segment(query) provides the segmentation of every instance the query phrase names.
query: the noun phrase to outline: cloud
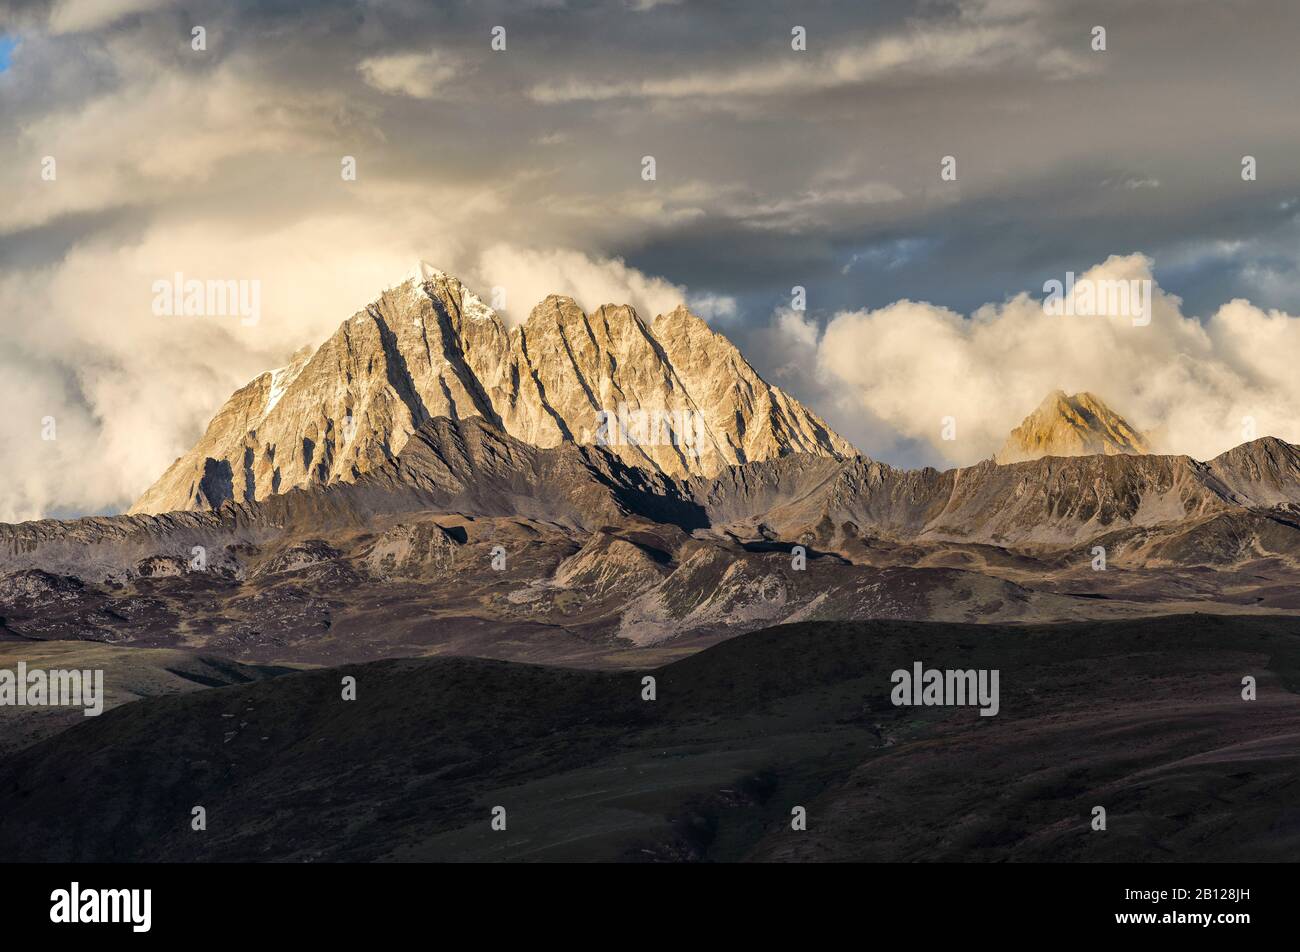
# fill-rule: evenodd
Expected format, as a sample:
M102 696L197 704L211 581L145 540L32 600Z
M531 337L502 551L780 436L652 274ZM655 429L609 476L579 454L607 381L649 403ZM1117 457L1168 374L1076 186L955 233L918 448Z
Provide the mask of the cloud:
M108 26L129 15L155 10L169 4L173 0L57 0L50 13L49 27L53 35L92 31Z
M719 323L756 365L881 458L907 463L988 449L933 445L933 429L872 398L891 423L851 398L852 352L833 368L820 331L837 312L937 319L935 346L972 333L974 306L1122 250L1143 249L1161 263L1160 278L1200 315L1241 297L1245 316L1202 321L1213 354L1239 323L1286 356L1288 335L1270 338L1269 307L1295 314L1300 292L1300 167L1286 160L1300 145L1288 92L1300 78L1291 46L1300 10L1292 0L1257 0L1257 16L1199 30L1196 17L1160 17L1147 5L1113 5L1106 15L1111 51L1088 52L1093 13L1067 0L974 0L906 5L827 0L808 13L809 52L790 51L790 5L753 0L738 19L731 4L690 3L634 14L627 3L443 4L433 34L427 5L319 0L304 17L301 4L88 2L0 0L0 21L20 45L0 79L0 366L6 472L0 483L0 518L119 509L192 443L226 395L303 344L316 343L420 256L457 275L489 299L494 284L507 289L506 317L517 324L545 293L570 292L586 307L630 300L647 319L685 299ZM147 311L149 282L178 271L201 278L262 280L262 320L254 329L212 320L167 323ZM989 443L1043 395L1035 377L989 423ZM794 285L807 287L810 311L766 322ZM486 25L509 10L510 52L491 53ZM1269 388L1256 359L1234 358L1227 374ZM574 83L578 94L541 109L530 91ZM1115 398L1118 410L1157 421L1165 407ZM1260 181L1243 184L1236 162L1247 150L1260 157ZM938 182L938 157L959 156L960 183ZM208 29L208 50L192 51L188 31L196 21ZM57 416L59 440L38 440L43 416ZM1031 356L1045 369L1073 359L1047 350ZM658 180L642 181L640 158L656 155ZM343 155L357 157L357 180L339 178ZM45 155L57 158L57 182L40 179ZM983 351L965 348L984 384Z
M91 98L74 113L51 113L25 124L7 152L16 159L0 167L0 183L12 186L13 200L0 204L0 234L47 223L69 214L135 204L189 199L195 186L208 181L223 165L246 156L319 152L333 144L332 126L347 110L342 96L327 91L304 95L270 89L239 75L239 67L232 65L206 74L127 83L122 89ZM55 180L45 182L37 178L44 155L55 159Z
M1293 410L1300 401L1300 379L1292 370L1300 359L1300 318L1233 299L1203 322L1183 313L1181 300L1155 286L1148 257L1113 256L1082 275L1081 280L1152 280L1152 321L1137 327L1129 317L1046 315L1040 298L1022 293L1001 304L987 304L968 317L930 303L902 300L878 309L836 313L820 336L810 322L790 312L779 312L773 324L799 365L793 370L813 377L831 406L824 408L831 422L849 420L845 435L869 455L885 458L909 442L928 448L929 461L962 465L992 456L1012 429L1052 390L1091 391L1152 438L1158 450L1207 459L1246 440L1254 432L1300 443L1300 422ZM943 440L941 430L945 417L957 419L957 440Z
M823 52L792 52L762 62L709 70L699 70L640 80L587 80L575 78L537 83L528 94L541 103L598 102L620 99L688 100L809 94L880 81L915 80L955 74L993 72L1010 64L1025 66L1050 78L1067 78L1088 72L1093 67L1082 53L1050 45L1037 31L1022 24L991 24L959 20L955 22L913 24L909 29L865 42L825 44Z
M696 295L691 295L686 302L689 308L693 313L707 321L715 321L728 322L736 318L738 314L738 302L734 296L717 294L703 293Z
M318 343L346 318L370 301L413 256L377 222L370 231L352 218L321 216L297 225L252 236L206 222L190 225L158 224L129 244L94 243L74 249L58 264L0 276L0 314L40 315L39 320L7 322L0 362L7 411L0 415L0 445L6 447L4 477L0 482L0 521L9 522L49 515L121 511L201 434L209 419L232 392L306 343ZM197 279L258 281L261 289L261 321L255 326L243 326L238 316L170 317L152 313L153 281L171 279L176 271ZM341 243L351 251L323 276L320 259ZM42 439L43 420L54 418L56 440Z
M786 308L780 308L776 313L776 326L782 337L786 338L791 345L794 354L815 358L820 334L816 324L805 313Z
M358 70L367 84L380 91L425 100L440 98L446 94L448 85L469 68L450 55L434 49L426 53L401 53L371 57L361 61Z
M683 289L660 278L652 277L626 265L622 259L594 258L578 251L559 249L535 250L498 243L486 249L470 272L480 280L470 284L485 298L490 296L492 287L504 289L506 304L499 312L511 327L526 320L533 307L550 294L570 296L588 313L605 304L630 304L647 322L685 302L686 295Z

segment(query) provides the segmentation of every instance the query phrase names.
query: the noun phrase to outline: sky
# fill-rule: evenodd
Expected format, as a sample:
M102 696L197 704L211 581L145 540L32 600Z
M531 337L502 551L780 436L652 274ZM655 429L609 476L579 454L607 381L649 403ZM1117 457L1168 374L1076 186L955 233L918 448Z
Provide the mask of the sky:
M0 521L120 512L191 445L231 391L318 342L422 259L459 276L483 296L502 288L505 319L517 324L546 293L571 293L584 307L629 302L649 318L683 300L737 344L763 376L807 403L864 453L898 466L965 465L987 457L1052 388L1093 391L1168 451L1208 457L1258 433L1300 441L1300 384L1300 128L1293 103L1300 84L1300 7L1291 0L1095 2L1000 0L766 3L761 0L678 0L256 3L153 0L0 0L0 440ZM1045 283L1069 274L1152 282L1153 319L1144 327L1113 317L1050 317L1041 306ZM158 315L154 285L175 277L258 283L259 317Z

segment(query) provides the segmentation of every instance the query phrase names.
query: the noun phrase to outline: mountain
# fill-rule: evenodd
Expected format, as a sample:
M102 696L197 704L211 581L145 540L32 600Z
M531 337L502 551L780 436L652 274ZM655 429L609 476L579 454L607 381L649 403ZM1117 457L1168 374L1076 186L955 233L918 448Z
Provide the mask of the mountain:
M285 368L263 374L228 398L196 445L172 464L129 510L133 514L212 509L229 500L251 502L298 487L353 480L399 454L417 428L428 419L481 417L523 442L545 448L565 442L604 443L622 460L673 476L712 475L731 465L797 453L828 456L855 455L853 447L794 399L763 381L731 343L682 306L647 323L629 306L604 305L588 316L571 298L552 295L534 308L524 325L508 330L498 315L454 277L421 263L407 278L349 319L315 351L301 350Z
M1300 508L1300 449L1271 437L1252 441L1206 462L1173 455L1050 457L1003 465L988 461L955 470L900 470L859 455L847 458L795 455L729 467L715 476L680 479L626 461L611 448L564 442L543 449L519 439L480 417L455 420L441 416L421 424L397 456L350 480L274 494L253 503L226 502L216 510L90 518L68 522L49 520L0 527L0 572L42 570L116 581L160 572L159 558L186 562L191 546L259 545L298 535L330 535L381 530L386 520L411 514L444 513L479 519L525 519L547 524L582 540L605 527L631 524L671 526L678 533L724 534L741 541L868 538L899 544L959 543L1053 551L1072 550L1121 531L1183 531L1212 517L1269 517L1291 527Z
M564 442L544 449L518 439L481 417L422 422L399 454L351 480L294 489L251 502L226 501L216 510L0 525L0 640L61 638L212 652L250 663L312 664L447 652L551 663L624 665L643 648L682 653L765 625L810 620L898 618L988 622L1120 618L1176 611L1296 612L1300 604L1300 449L1273 438L1258 439L1204 463L1179 455L1048 457L1003 466L990 461L957 470L900 470L865 458L792 455L728 467L715 476L680 479L626 461L611 448ZM1095 546L1106 549L1105 571L1094 568Z
M1051 456L1064 457L1094 455L1137 455L1152 452L1143 436L1093 394L1085 392L1067 396L1062 390L1056 390L1047 396L1043 401L1010 435L994 458L1000 465Z

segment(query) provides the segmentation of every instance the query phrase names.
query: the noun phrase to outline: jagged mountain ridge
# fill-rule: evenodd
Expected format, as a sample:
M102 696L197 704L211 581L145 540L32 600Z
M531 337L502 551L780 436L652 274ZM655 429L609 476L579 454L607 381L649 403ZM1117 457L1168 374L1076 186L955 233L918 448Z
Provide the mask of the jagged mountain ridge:
M1004 466L987 460L974 466L947 470L900 470L864 457L842 460L782 459L733 468L712 480L691 480L694 497L704 505L712 522L760 522L782 533L822 522L852 522L859 527L900 539L968 540L1003 545L1073 545L1121 526L1172 523L1225 511L1300 506L1300 449L1270 436L1246 443L1204 463L1182 455L1047 457Z
M1300 513L1300 448L1271 437L1254 440L1203 463L1182 455L1050 457L1005 466L990 462L949 470L902 470L859 456L844 459L798 455L729 467L714 477L677 478L626 462L610 448L564 443L545 449L515 438L481 417L458 420L441 417L424 422L398 455L354 480L282 493L251 503L227 501L216 510L0 525L0 571L37 566L61 550L78 558L95 545L132 543L132 550L155 551L167 538L248 537L366 527L376 516L423 511L535 518L586 532L631 519L674 525L686 530L750 525L790 538L819 525L853 524L858 530L901 541L965 541L1007 546L1073 547L1120 528L1157 526L1247 510Z
M226 501L216 510L0 525L0 638L70 638L211 651L241 660L280 663L450 652L553 662L600 659L619 645L697 645L778 622L812 619L895 618L989 621L1127 617L1172 610L1300 611L1300 449L1271 438L1253 441L1205 463L1174 456L1051 457L1002 467L989 461L965 469L904 471L862 458L791 456L730 467L713 478L678 479L626 462L610 449L566 442L544 449L516 439L483 418L436 418L421 425L400 454L354 480L290 490L253 503ZM1112 571L1090 571L1095 544L1106 547ZM796 544L807 549L804 571L791 562ZM494 553L509 554L498 572ZM188 564L197 548L204 565Z
M1018 426L1012 431L993 460L1001 465L1051 456L1063 457L1097 455L1137 455L1151 453L1149 443L1140 433L1095 395L1085 392L1069 395L1056 389Z
M545 448L567 441L588 444L603 440L624 461L675 476L713 475L725 466L797 453L848 456L857 451L797 401L763 381L733 345L682 306L648 324L629 306L604 305L588 316L571 298L552 295L535 307L525 323L509 331L499 317L456 278L421 263L412 275L348 320L314 352L300 351L286 368L264 374L236 392L219 411L194 449L174 462L128 511L133 514L212 508L228 500L251 502L296 487L352 480L398 454L422 422L442 415L454 419L480 416L522 441Z

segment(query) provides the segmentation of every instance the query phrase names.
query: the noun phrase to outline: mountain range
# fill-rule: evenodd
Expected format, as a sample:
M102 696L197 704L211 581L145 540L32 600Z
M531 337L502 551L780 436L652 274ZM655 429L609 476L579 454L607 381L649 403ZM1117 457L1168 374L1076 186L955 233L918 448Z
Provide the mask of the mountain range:
M1260 438L1207 461L1149 453L1146 439L1095 395L1054 392L1015 429L997 458L954 469L900 470L861 454L791 397L765 383L730 343L682 307L647 324L631 308L606 305L588 316L571 299L551 296L513 331L455 278L423 265L341 326L325 343L234 393L194 448L172 465L127 515L0 526L0 638L65 638L208 651L252 663L303 663L455 651L492 657L618 665L631 645L681 652L766 625L815 619L913 618L946 621L1055 621L1203 610L1239 613L1293 611L1300 554L1300 449L1273 438ZM602 408L620 406L702 421L691 443L601 437L594 428Z
M860 453L794 399L765 383L729 342L683 308L644 322L631 308L604 306L588 316L569 298L549 297L512 330L451 276L423 267L344 323L329 340L234 393L201 437L125 515L0 525L0 662L105 670L109 711L85 724L79 710L0 706L0 853L33 860L826 859L1071 859L1284 858L1293 848L1286 793L1293 780L1300 589L1300 448L1267 436L1206 460L1150 452L1152 442L1093 393L1050 393L990 460L952 469L898 469ZM940 667L999 669L1005 686L997 718L959 707L907 708L891 704L889 672L923 659ZM200 800L221 820L206 837L190 835L188 806ZM513 837L490 833L483 804L510 803ZM1086 817L1097 802L1111 806L1115 835L1090 835ZM361 700L338 715L341 677L355 677ZM809 830L789 837L791 803L809 805ZM1259 703L1241 703L1242 673L1258 677ZM640 695L647 672L660 691L653 705Z
M317 662L450 652L494 657L603 664L631 663L628 647L658 645L679 653L770 624L814 619L917 618L950 621L1054 621L1158 614L1178 609L1242 613L1295 611L1300 543L1300 449L1272 438L1256 440L1204 463L1182 456L1090 456L907 472L861 457L795 455L732 467L716 476L679 479L628 464L608 448L567 443L543 449L515 439L487 420L438 418L421 423L399 455L353 480L281 493L256 502L224 502L217 510L0 525L0 634L29 639L74 638L150 647L185 647L258 663Z
M317 349L302 348L285 367L266 372L235 392L218 411L195 446L174 462L128 511L133 514L213 509L228 501L253 502L287 490L353 480L396 457L420 425L440 415L455 420L478 417L527 444L547 449L565 442L604 446L625 463L672 477L715 476L729 467L796 455L843 459L861 454L814 413L760 377L731 343L683 306L647 322L627 305L604 305L588 316L571 297L548 296L513 330L458 279L421 262L408 276L350 318ZM993 461L1004 464L1052 456L1149 454L1147 439L1090 392L1071 395L1054 391L1009 436Z

